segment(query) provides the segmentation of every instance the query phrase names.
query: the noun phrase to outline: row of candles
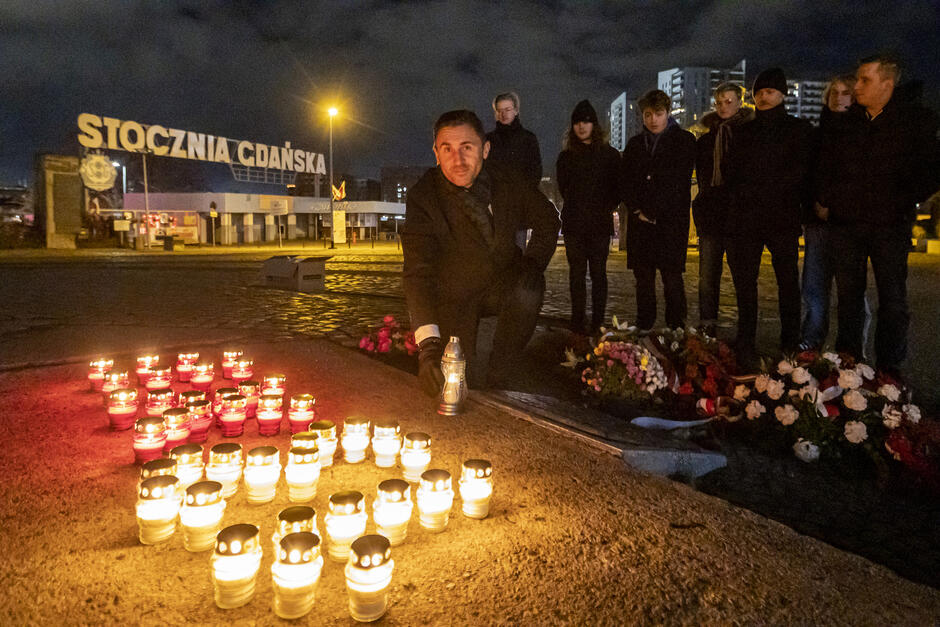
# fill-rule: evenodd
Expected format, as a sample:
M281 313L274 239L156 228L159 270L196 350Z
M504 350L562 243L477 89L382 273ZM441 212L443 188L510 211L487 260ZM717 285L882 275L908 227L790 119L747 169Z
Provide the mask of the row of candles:
M199 352L178 352L175 367L179 381L189 383L196 389L208 390L215 377L215 365L211 360L205 359L200 360ZM160 365L160 356L156 354L145 354L136 358L136 372L139 384L150 390L169 387L173 372L173 367ZM115 380L127 382L129 378L127 371L112 372L115 363L111 358L97 358L90 363L87 377L93 391L109 391L106 387L118 385ZM251 379L254 375L253 359L245 356L241 350L224 351L221 363L223 378L239 382Z

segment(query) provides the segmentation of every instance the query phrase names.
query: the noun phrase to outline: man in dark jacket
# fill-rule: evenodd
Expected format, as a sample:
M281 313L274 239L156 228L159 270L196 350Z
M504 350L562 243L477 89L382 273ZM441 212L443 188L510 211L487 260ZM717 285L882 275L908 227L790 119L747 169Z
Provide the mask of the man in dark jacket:
M875 357L879 369L897 375L907 353L907 333L910 317L906 294L907 260L916 203L929 197L940 186L936 136L936 116L912 103L900 101L894 89L900 75L898 62L888 55L865 58L857 68L856 101L821 148L817 175L819 188L818 215L829 220L835 257L838 298L838 333L836 347L859 357L863 355L864 302L869 258L874 273L878 294L877 325L875 335Z
M542 174L542 164L538 140L533 133L522 126L519 117L519 96L512 91L495 96L492 105L496 121L495 129L487 134L486 139L491 144L487 160L490 164L513 169L527 182L538 188Z
M409 191L402 240L404 258L403 285L412 325L419 348L419 384L427 394L436 396L444 382L440 361L443 349L442 337L458 336L469 362L475 357L477 326L482 315L498 315L489 372L506 371L518 357L533 333L544 290L544 270L554 253L559 225L557 210L535 187L523 184L515 173L483 164L489 148L480 119L468 110L456 110L441 115L434 126L434 152L439 166L427 171ZM517 247L513 237L520 228L532 228L532 235L524 252Z
M720 287L726 244L726 218L731 203L722 174L722 164L727 154L736 129L754 118L753 108L743 106L744 88L735 83L727 82L719 85L714 92L715 110L702 117L702 123L709 131L696 141L696 173L698 185L698 192L693 203L693 216L699 243L699 302L700 322L703 332L711 336L715 336L718 314Z
M759 73L753 86L756 109L755 119L741 126L733 139L723 174L732 198L728 235L729 239L728 258L738 302L737 356L742 366L750 370L757 365L756 340L758 309L757 282L764 246L770 251L777 283L780 318L780 347L784 352L797 350L800 335L799 238L801 231L801 211L809 190L807 178L812 148L812 128L808 122L787 114L784 103L787 86L783 70L773 68Z
M660 90L653 90L644 95L638 103L642 114L644 131L629 140L623 153L622 164L623 201L627 210L627 262L636 280L637 316L636 325L641 329L652 329L657 317L655 278L658 269L663 283L665 302L665 323L672 328L684 327L687 310L683 278L688 244L691 176L695 160L695 137L683 129L669 115L671 104L669 96Z

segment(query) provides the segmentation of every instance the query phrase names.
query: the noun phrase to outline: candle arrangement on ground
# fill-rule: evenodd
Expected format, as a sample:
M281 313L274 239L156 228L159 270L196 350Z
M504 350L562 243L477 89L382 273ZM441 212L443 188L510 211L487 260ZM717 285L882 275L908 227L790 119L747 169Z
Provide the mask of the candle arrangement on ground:
M399 479L388 479L378 484L377 497L373 506L373 516L377 529L377 533L388 538L392 546L397 546L405 541L407 534L407 527L412 515L413 505L411 498L411 488L407 481Z
M215 544L215 550L211 560L212 576L215 592L215 602L220 609L230 609L239 607L249 602L254 594L255 590L257 574L260 568L262 553L258 526L242 523L228 526L218 533Z
M391 558L390 541L382 535L365 535L355 540L352 544L345 570L346 582L349 598L349 610L352 617L358 622L370 622L376 620L386 613L388 601L388 592L394 568L394 562Z
M282 396L274 394L261 394L256 413L256 418L258 426L258 434L266 436L273 436L279 434L283 417L283 410L282 408L283 400Z
M133 446L136 462L139 464L156 459L162 456L166 438L166 433L162 417L147 416L139 418L135 424Z
M341 441L344 453L344 460L348 463L360 463L365 459L367 450L370 443L370 429L371 425L369 419L364 417L348 417L344 422L343 431Z
M401 430L397 421L387 419L376 421L374 428L374 432L371 443L376 465L381 468L392 468L396 463L402 443Z
M318 452L315 443L312 448L293 446L288 453L288 461L285 471L285 476L288 487L288 494L290 502L308 502L315 498L317 491L317 484L320 474L320 465Z
M242 356L243 351L239 350L231 350L227 351L223 351L223 357L221 363L223 371L223 379L232 379L232 371L235 364L236 360Z
M158 543L168 539L175 532L176 520L180 509L181 499L178 490L178 477L171 475L158 475L143 480L140 484L136 509L140 543L149 545Z
M190 382L194 389L205 391L209 389L214 379L214 364L210 361L199 361L193 368L190 378Z
M184 549L191 552L199 552L209 550L215 545L216 537L219 532L223 515L226 507L226 503L222 495L223 485L217 481L206 480L194 483L185 489L185 499L179 513L183 534Z
M111 429L117 431L129 429L134 425L138 408L138 393L136 389L130 388L121 388L110 392L107 407L107 412Z
M248 502L252 504L260 504L272 501L275 497L277 484L280 477L281 469L278 449L273 446L262 446L251 449L248 453L244 474Z
M401 456L401 463L404 470L404 478L411 483L416 483L420 481L421 475L429 467L431 459L431 438L427 433L419 432L410 432L405 435Z
M483 519L488 515L493 486L492 477L492 466L489 461L480 459L471 459L463 462L459 486L459 490L462 502L462 511L468 518Z
M102 391L106 375L110 372L114 365L113 359L102 358L90 361L87 377L92 391Z
M206 466L206 477L211 480L220 482L223 486L223 498L231 498L237 491L239 481L242 475L242 446L237 443L220 443L210 448L209 462Z
M296 394L291 397L288 415L289 422L292 434L307 431L310 424L316 420L315 405L315 399L313 395L309 394Z
M367 515L365 511L365 501L361 492L350 490L333 493L329 499L329 508L324 520L327 538L330 544L328 549L329 557L335 561L344 562L348 558L351 544L357 538L365 533L367 524Z
M448 471L440 469L432 469L422 473L417 495L417 501L420 517L421 526L431 531L440 532L446 528L453 502L454 495L451 476Z
M286 619L300 618L311 610L315 601L315 591L323 566L323 561L320 551L320 539L317 534L307 531L289 534L280 540L276 560L271 569L274 594L274 611L280 617Z
M137 365L136 370L139 385L146 385L146 383L149 378L151 368L156 367L159 362L159 355L148 354L137 357L136 361Z
M189 353L179 353L177 357L176 369L178 378L182 382L189 382L191 378L194 367L199 358L199 352L191 352Z

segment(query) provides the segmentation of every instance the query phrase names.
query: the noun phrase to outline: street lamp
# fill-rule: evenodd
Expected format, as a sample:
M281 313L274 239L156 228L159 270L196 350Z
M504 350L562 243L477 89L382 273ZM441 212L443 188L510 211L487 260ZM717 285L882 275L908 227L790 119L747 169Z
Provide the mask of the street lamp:
M330 249L335 249L335 231L337 227L334 217L333 208L333 201L334 197L333 188L333 118L339 112L335 106L328 109L329 121L329 185L331 226L331 242Z
M126 196L127 190L127 185L126 168L127 167L116 161L113 161L112 164L115 167L121 167L122 169L123 194L122 199L122 205L124 202L124 196Z

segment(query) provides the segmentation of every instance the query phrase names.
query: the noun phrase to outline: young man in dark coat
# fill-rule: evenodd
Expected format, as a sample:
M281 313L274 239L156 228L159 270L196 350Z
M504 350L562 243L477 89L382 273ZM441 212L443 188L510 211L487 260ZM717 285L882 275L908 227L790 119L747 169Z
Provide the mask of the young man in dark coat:
M487 160L490 164L513 169L527 182L538 188L542 174L542 164L538 140L534 134L522 126L519 116L520 101L518 95L512 91L495 96L492 105L496 122L495 129L487 134L486 139L491 144Z
M757 366L756 339L758 311L758 279L762 253L765 247L770 251L778 288L780 320L780 347L784 352L797 350L800 334L799 237L801 233L801 211L810 193L807 176L812 154L812 130L809 122L788 115L784 105L787 83L782 69L774 68L759 73L753 86L756 109L755 119L741 126L733 139L723 174L732 198L731 212L729 216L729 241L728 258L738 302L737 357L743 367L751 369Z
M817 175L819 190L817 214L829 222L832 247L839 253L834 256L838 299L838 333L836 348L859 357L863 355L864 303L868 263L870 259L878 294L877 324L875 334L875 356L878 369L897 375L907 354L907 334L910 317L906 293L907 261L916 203L926 199L937 190L940 180L936 135L937 117L914 103L901 101L895 89L900 73L898 61L887 54L863 59L857 70L855 90L856 104L849 109L822 147Z
M569 283L571 298L571 331L584 334L586 298L585 272L590 271L592 289L591 332L597 331L604 323L608 288L606 266L613 229L612 213L620 201L619 195L620 155L606 140L595 110L588 100L583 100L576 105L571 117L571 124L565 138L565 146L556 163L556 175L560 193L564 201L561 213L566 255L569 266Z
M714 92L715 110L702 117L702 124L709 130L696 141L696 173L698 184L698 192L693 202L693 217L699 242L699 308L701 329L708 335L715 336L718 314L720 287L726 244L726 220L731 201L722 174L722 164L727 154L733 137L738 127L754 118L754 110L743 105L744 88L736 83L725 82L719 85Z
M665 319L667 326L677 328L685 326L686 302L683 278L688 242L691 196L691 177L695 160L695 139L692 134L681 129L669 113L671 102L668 95L658 89L645 94L638 103L643 117L644 131L629 140L623 154L622 165L623 200L628 213L627 234L627 267L633 270L636 282L637 312L636 326L645 330L654 327L657 315L655 276L658 269L662 280L666 302Z
M419 382L422 390L430 396L438 394L442 386L441 358L444 338L458 336L469 363L475 358L477 326L482 315L498 315L490 366L491 381L511 369L534 330L544 291L544 270L554 253L560 223L554 206L533 186L524 184L515 173L483 163L489 149L480 120L472 111L458 110L442 114L434 126L434 152L439 166L427 171L409 191L402 240L404 258L403 285L412 325L419 348ZM532 235L524 252L515 244L514 235L521 228L532 228Z

